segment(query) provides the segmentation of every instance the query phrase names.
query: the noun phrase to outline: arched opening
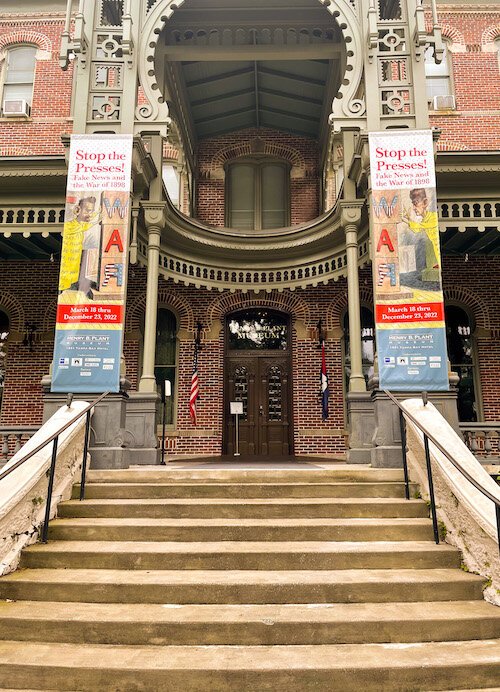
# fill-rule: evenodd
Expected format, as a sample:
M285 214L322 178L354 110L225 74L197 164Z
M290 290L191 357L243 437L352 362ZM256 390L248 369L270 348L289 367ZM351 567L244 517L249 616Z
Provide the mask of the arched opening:
M172 427L175 422L175 413L178 355L177 333L178 329L176 316L170 310L160 307L158 311L157 320L155 360L155 376L157 388L160 399L157 409L156 421L157 425L161 425L163 418L163 395L166 381L170 383L171 396L165 397L165 419L166 425Z
M193 212L200 221L209 225L238 227L237 213L228 223L226 209L234 207L230 190L239 189L244 212L243 231L251 213L255 229L278 228L310 221L322 213L322 167L328 157L330 125L328 120L335 96L354 91L351 82L359 82L361 75L352 47L355 22L349 2L339 2L334 8L316 0L305 0L274 6L263 0L242 0L222 6L212 0L186 0L167 7L163 3L153 4L148 25L147 64L140 78L153 111L164 98L168 106L169 116L178 128L179 144L186 153L186 167L194 165L203 173L197 181ZM257 181L251 210L247 198L251 193L244 181L235 180L234 169L228 185L224 184L224 171L213 172L207 163L214 138L220 146L235 145L224 162L235 161L241 156L241 145L238 136L257 137L267 132L277 145L295 137L294 146L307 152L314 150L315 163L299 176L292 171L288 181L295 195L301 194L300 209L287 210L286 199L281 194L279 208L270 208L267 221L263 219L259 206L265 193L275 194L270 187ZM282 187L278 177L284 171L271 171L271 184ZM203 195L206 186L211 190L210 204Z
M8 316L4 311L0 310L0 415L1 413L2 406L6 369L6 359L7 355L6 351L7 341L9 335L10 325L10 321Z
M448 354L452 371L456 371L460 378L458 386L458 397L457 401L459 420L463 422L469 422L481 420L481 404L479 394L479 377L477 369L477 356L474 337L474 324L472 319L463 307L456 305L446 305L445 310L446 330Z
M292 452L290 319L288 315L266 308L255 307L239 311L227 316L225 324L225 403L224 450L230 456L236 452L235 414L231 412L231 403L238 403L241 411L238 420L239 434L238 447L241 454L247 456L287 456Z
M362 368L366 383L373 374L376 347L375 338L375 328L374 315L372 310L365 306L361 306L361 330L362 352ZM343 318L343 333L344 331L343 346L344 380L345 392L349 392L349 379L351 372L351 365L350 342L349 317L347 309Z

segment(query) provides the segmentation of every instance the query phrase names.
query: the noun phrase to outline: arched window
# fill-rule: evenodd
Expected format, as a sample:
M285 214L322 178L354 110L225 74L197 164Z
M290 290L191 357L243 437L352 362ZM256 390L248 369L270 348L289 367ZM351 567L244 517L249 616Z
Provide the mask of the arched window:
M445 309L447 344L451 370L457 372L460 378L458 389L458 410L459 420L463 422L477 421L481 417L478 396L478 384L477 361L473 333L473 324L467 312L461 307L454 305L447 305Z
M362 352L362 363L363 373L366 383L373 373L375 354L375 326L373 312L368 308L362 305L361 310L361 330ZM343 321L344 339L344 362L345 384L345 391L349 392L349 379L351 372L350 340L349 323L349 316L346 310Z
M167 380L171 383L171 388L172 396L166 398L166 425L174 425L174 408L177 377L177 321L175 316L171 311L161 308L158 311L157 321L156 342L155 365L155 375L157 386L157 391L161 396L162 388ZM162 420L162 413L161 406L159 406L157 418L157 423L160 424Z
M8 50L5 62L4 71L2 97L2 111L7 112L7 106L4 105L6 101L19 101L24 100L30 107L32 103L34 75L35 69L35 58L37 49L32 46L17 46Z
M235 163L228 167L226 179L226 222L229 227L238 228L244 230L256 230L278 228L286 226L290 224L289 201L289 168L285 163L265 160L251 160Z
M453 96L454 92L451 68L451 61L447 44L445 42L444 47L444 51L441 63L437 64L434 59L434 48L431 46L426 49L425 54L425 67L427 98L433 109L438 110L447 110L455 108L454 100Z
M0 412L1 410L4 387L6 364L6 346L9 333L9 319L7 314L0 310Z

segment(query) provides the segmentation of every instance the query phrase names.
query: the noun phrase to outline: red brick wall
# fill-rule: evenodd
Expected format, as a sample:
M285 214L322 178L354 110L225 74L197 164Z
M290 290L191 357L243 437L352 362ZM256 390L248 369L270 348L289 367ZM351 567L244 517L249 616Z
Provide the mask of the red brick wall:
M0 156L33 156L63 154L64 150L61 141L62 134L71 132L72 126L70 119L72 80L72 65L65 73L60 69L58 59L60 47L60 37L64 27L63 19L49 21L47 18L33 19L26 18L23 22L2 19L0 14L0 51L19 44L27 44L35 45L47 54L36 61L33 100L30 119L0 118Z
M500 36L500 11L460 11L447 9L439 9L439 17L443 30L443 35L447 40L450 47L449 56L452 66L454 93L456 97L456 111L443 115L433 114L430 119L431 125L443 131L437 147L444 150L485 150L498 149L500 145L500 79L498 53L493 49L492 38Z
M320 288L252 296L251 304L272 306L301 318L300 330L293 332L293 397L294 450L296 454L317 453L336 453L344 451L344 400L340 322L346 303L346 281L341 280ZM188 321L191 330L199 319L204 326L203 348L199 356L200 398L198 405L198 426L194 427L189 419L188 399L192 369L193 347L189 332L180 343L179 351L176 436L169 451L178 454L220 454L222 449L223 423L223 334L208 336L209 315L221 316L228 308L214 310L214 305L240 305L249 298L227 292L222 294L180 285L160 279L160 295L168 296L163 304L177 312L184 330ZM41 422L42 404L41 379L48 371L52 356L51 317L57 295L58 265L48 262L0 262L0 309L7 296L15 296L22 318L38 325L33 354L22 343L22 336L8 345L5 393L0 425L32 425ZM445 294L461 301L474 317L478 333L477 346L485 416L487 420L500 420L500 400L498 396L498 373L500 369L500 257L471 256L467 262L463 257L443 257L443 282ZM331 334L325 346L330 386L330 417L326 423L322 421L319 394L320 352L315 337L315 326L320 318L327 324ZM125 350L127 374L135 389L138 383L140 340L137 324L129 324ZM144 269L133 267L130 273L128 295L129 314L145 295L146 273ZM360 274L362 296L367 302L371 293L370 270L365 268ZM294 300L299 308L291 308ZM32 292L36 286L36 301Z
M459 299L473 317L476 324L476 339L478 362L480 373L484 416L485 420L500 421L500 399L499 395L500 369L500 257L483 257L471 256L466 262L464 257L445 257L443 263L443 286L446 295Z
M22 342L25 323L11 324L11 329L18 329L19 336L10 337L7 343L6 373L0 425L35 425L41 423L43 406L41 383L42 377L49 372L53 349L53 328L45 329L48 318L57 299L57 290L59 266L54 263L38 261L28 262L12 262L0 261L0 310L3 306L11 314L15 311L26 322L36 325L35 340L32 353ZM9 296L14 299L15 303L8 301Z
M311 139L295 136L267 128L252 128L208 139L202 140L198 146L197 218L208 224L219 227L225 226L225 183L223 179L224 171L223 166L243 155L251 155L252 142L259 139L261 148L267 145L266 154L288 161L293 167L290 185L291 211L291 225L313 220L319 213L319 195L320 183L318 171L318 161L319 155L317 142Z

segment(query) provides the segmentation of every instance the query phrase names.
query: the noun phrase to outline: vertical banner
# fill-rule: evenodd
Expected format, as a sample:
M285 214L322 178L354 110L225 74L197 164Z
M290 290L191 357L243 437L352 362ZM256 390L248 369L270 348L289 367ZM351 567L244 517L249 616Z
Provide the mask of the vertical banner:
M133 135L107 135L75 135L71 136L64 229L61 257L52 382L52 392L97 393L108 391L119 392L120 367L125 309L132 150Z
M371 234L373 249L373 274L375 305L375 317L380 384L381 389L405 391L440 391L449 389L442 286L433 143L431 131L388 131L369 134L371 180L372 184L371 217Z

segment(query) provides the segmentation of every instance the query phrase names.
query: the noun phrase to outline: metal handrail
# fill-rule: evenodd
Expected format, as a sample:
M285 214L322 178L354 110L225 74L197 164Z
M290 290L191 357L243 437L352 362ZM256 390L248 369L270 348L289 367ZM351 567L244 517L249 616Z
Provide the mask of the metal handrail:
M383 391L398 408L400 414L401 436L403 463L405 477L406 499L409 499L409 486L406 447L406 417L423 433L429 489L431 508L433 523L435 542L439 544L439 534L433 484L431 460L429 448L429 440L470 483L486 497L494 503L496 516L498 540L500 549L500 500L496 497L467 471L460 464L432 434L425 431L420 422L409 412L404 409L401 404L387 389ZM422 399L425 406L427 403L427 393L422 391Z
M49 522L53 488L57 458L57 452L59 436L86 414L81 480L80 487L80 500L84 500L87 463L87 457L90 429L90 418L92 409L111 392L105 392L82 410L73 418L62 426L48 438L25 456L18 460L8 468L0 472L0 482L2 480L52 442L53 442L52 456L49 477L46 504L46 508L41 541L46 544L48 540L48 526ZM70 393L68 401L68 408L71 406L72 395Z

